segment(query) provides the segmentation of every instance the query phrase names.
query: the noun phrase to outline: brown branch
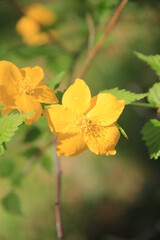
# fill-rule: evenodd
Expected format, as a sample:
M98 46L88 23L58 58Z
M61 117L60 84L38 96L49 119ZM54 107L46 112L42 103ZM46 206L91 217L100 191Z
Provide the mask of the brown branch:
M56 149L56 139L54 142L54 155L56 170L56 189L55 206L56 220L56 224L58 240L62 240L64 239L63 236L63 232L61 216L60 198L61 194L61 172L60 159L57 154Z
M102 46L102 45L104 42L106 38L109 34L117 22L119 17L121 13L128 1L129 0L122 0L121 3L117 9L111 20L106 28L105 32L103 34L100 38L96 45L95 46L90 52L88 55L88 56L84 64L85 65L83 65L78 77L82 78L84 76L92 61Z

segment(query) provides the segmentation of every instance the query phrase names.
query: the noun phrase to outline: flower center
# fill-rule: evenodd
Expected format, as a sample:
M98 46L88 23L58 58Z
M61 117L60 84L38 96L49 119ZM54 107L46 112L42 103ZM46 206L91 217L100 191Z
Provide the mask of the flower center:
M22 94L30 94L34 93L34 90L35 88L32 81L30 77L25 77L21 79L18 84L18 91Z
M80 133L84 133L88 135L93 134L91 135L95 135L96 134L98 129L97 130L98 126L95 124L88 118L87 117L86 115L82 115L80 116L76 116L75 120L76 124L76 127L78 127Z

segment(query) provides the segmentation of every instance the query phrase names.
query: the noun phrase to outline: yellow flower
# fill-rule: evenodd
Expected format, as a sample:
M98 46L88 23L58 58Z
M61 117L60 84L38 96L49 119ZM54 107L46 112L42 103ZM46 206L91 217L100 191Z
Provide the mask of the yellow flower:
M16 29L18 33L22 36L24 42L28 45L40 45L45 44L57 39L56 31L52 30L47 31L49 32L41 31L42 26L43 26L54 23L56 18L55 14L51 11L45 8L39 4L32 4L28 6L24 12L24 16L22 16L19 20L16 25Z
M29 38L24 38L24 41L27 45L32 46L37 46L49 43L54 39L56 42L57 38L57 32L53 30L49 30L46 34L46 32L40 32L34 35Z
M6 61L0 61L0 103L4 106L2 114L10 113L13 109L18 109L20 113L25 114L25 113L34 112L31 116L26 119L26 124L30 124L34 121L38 120L42 112L42 108L41 103L45 103L50 104L57 103L58 101L53 91L45 84L41 82L44 76L43 69L38 66L32 67L34 68L28 67L18 69L17 66L10 62Z
M61 155L70 156L75 155L79 153L88 148L93 152L97 154L113 155L117 154L116 153L115 147L119 139L120 135L119 131L115 123L124 109L125 104L124 100L119 100L111 94L107 93L101 93L91 99L91 94L89 88L82 79L76 79L74 84L70 86L63 96L62 101L62 105L58 104L54 105L48 109L45 110L44 114L47 118L49 126L52 132L57 135L57 153L60 157Z
M39 4L34 3L34 4L29 5L26 9L25 11L25 15L35 20L42 25L47 25L52 24L54 23L56 19L56 15L53 12Z
M16 29L19 34L25 39L29 39L40 31L40 26L35 20L25 16L23 16L23 18L22 16L18 22L17 21Z

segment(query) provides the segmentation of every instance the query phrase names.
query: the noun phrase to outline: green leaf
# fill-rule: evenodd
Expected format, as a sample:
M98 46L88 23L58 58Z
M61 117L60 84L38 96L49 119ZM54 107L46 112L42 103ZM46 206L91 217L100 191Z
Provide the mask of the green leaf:
M58 88L60 84L65 73L63 70L62 72L58 74L54 77L53 78L53 79L48 82L48 86L52 89L54 89L54 90Z
M142 133L143 139L146 143L147 147L148 147L151 159L158 159L160 156L160 121L156 120L157 119L153 119L146 123L142 130Z
M37 139L41 135L41 131L38 127L34 126L32 126L32 128L31 126L25 135L24 142L26 143L31 142Z
M150 103L154 106L158 108L160 107L160 83L155 83L149 91L148 98L149 103Z
M28 159L37 154L40 152L40 148L32 146L32 147L26 150L23 154L27 159Z
M14 170L14 165L12 161L5 159L1 159L0 162L0 177L7 177L11 176Z
M4 117L0 118L0 144L2 144L2 143L10 141L10 140L17 130L18 130L19 124L20 126L28 115L24 114L26 115L14 114L13 113L9 115L5 115Z
M124 89L113 88L113 89L106 90L101 93L110 93L117 97L120 100L124 99L122 100L124 100L126 105L130 104L138 100L145 98L148 94L149 93L143 93L139 94L133 93Z
M10 141L10 140L18 129L18 128L28 116L29 116L33 113L29 113L24 115L18 114L13 114L13 113L9 115L5 115L5 116L0 118L0 155L2 155L6 149L6 147L5 143Z
M41 160L42 161L42 165L43 167L47 172L52 173L52 169L53 163L52 165L52 160L49 156L45 155L44 155Z
M64 93L60 91L57 91L56 94L57 99L58 97L59 104L63 103L62 102L62 98Z
M16 215L22 215L21 207L21 203L18 195L14 192L10 192L9 194L2 199L2 204L3 208L9 212L10 213Z
M128 140L128 136L123 128L117 123L114 124L118 127L118 128L121 134Z
M155 56L151 55L147 56L143 54L136 52L135 51L136 56L140 59L147 63L156 73L160 78L160 55L153 55Z

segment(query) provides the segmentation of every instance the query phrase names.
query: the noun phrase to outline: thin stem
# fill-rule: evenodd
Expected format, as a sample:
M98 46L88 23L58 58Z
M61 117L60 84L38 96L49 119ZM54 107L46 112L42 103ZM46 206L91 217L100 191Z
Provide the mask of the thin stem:
M56 190L55 205L56 221L57 235L59 240L63 240L64 239L63 236L63 230L62 226L61 211L60 203L61 191L61 172L60 159L57 154L56 149L56 139L54 142L53 148L54 146L54 155L56 171Z
M133 106L135 106L149 108L157 108L157 107L152 105L148 103L134 102L130 104Z
M86 22L88 26L89 35L88 42L88 52L90 52L94 45L95 33L95 28L92 16L90 13L87 13L86 16Z
M105 31L97 43L93 49L92 47L92 49L88 55L88 56L84 64L85 65L83 65L78 77L82 78L85 74L89 67L92 61L102 46L102 45L104 42L106 38L109 34L117 22L119 17L121 13L128 1L129 0L122 0L121 3L117 9L111 20L105 30Z

